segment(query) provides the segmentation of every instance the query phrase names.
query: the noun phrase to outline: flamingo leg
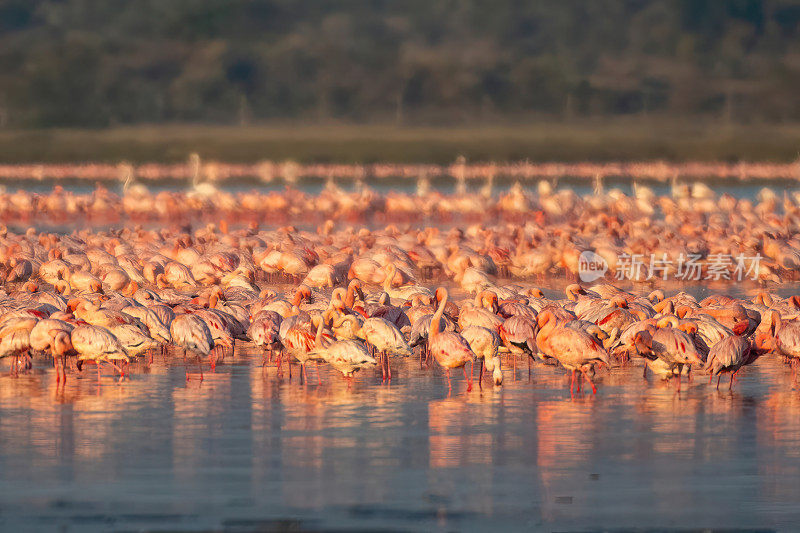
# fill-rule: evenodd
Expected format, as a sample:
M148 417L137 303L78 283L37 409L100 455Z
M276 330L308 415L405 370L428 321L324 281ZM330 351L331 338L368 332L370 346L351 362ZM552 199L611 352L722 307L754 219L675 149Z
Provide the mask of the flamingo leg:
M582 371L583 376L590 385L592 389L593 394L596 394L597 390L595 385L592 380L585 371Z
M576 371L574 368L571 372L570 383L570 396L574 401L574 384L576 380Z
M452 388L452 386L450 376L450 369L448 368L447 367L446 371L448 383L448 389L451 390Z
M732 387L734 379L735 373L732 373L730 377L729 386L729 390L732 390Z
M318 380L318 385L321 385L321 377L319 371L320 364L321 363L317 362L315 368Z
M117 371L121 374L119 379L121 382L124 378L125 374L122 368L121 368L112 361L110 360L106 362L111 365L115 370L115 372Z
M721 377L721 374L719 374L717 375L718 379L717 382L716 389L719 390L720 381Z
M384 351L384 356L386 364L387 373L388 379L388 381L391 381L392 377L391 373L391 369L389 361L388 354Z

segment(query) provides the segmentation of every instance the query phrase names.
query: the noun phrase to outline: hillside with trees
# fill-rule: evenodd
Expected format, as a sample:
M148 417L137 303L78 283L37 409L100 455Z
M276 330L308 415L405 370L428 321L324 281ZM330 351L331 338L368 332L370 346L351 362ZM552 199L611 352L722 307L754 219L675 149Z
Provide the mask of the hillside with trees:
M627 0L576 1L379 0L346 2L279 0L0 0L0 125L4 127L99 127L143 123L249 124L280 120L371 122L406 124L457 124L632 115L706 117L732 122L791 122L800 120L800 4L784 0L693 0L671 1Z

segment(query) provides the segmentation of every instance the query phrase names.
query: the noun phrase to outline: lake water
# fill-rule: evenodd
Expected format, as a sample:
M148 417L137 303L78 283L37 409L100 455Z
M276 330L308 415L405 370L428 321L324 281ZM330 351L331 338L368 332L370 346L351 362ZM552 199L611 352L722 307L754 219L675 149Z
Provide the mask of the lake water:
M718 194L729 194L737 198L754 198L763 187L770 188L779 193L800 191L800 184L795 180L778 179L741 181L735 180L706 179L702 181L708 185ZM89 180L67 179L44 179L40 180L2 180L1 185L11 192L21 189L47 195L56 184L77 194L89 194L95 189L95 183ZM256 190L266 193L285 190L286 185L281 179L266 184L255 177L249 178L231 178L216 185L220 188L234 193ZM415 194L417 186L416 179L394 178L366 180L366 184L377 192L383 194L393 191ZM557 189L571 189L580 195L591 194L594 189L594 181L572 177L563 177L549 182ZM148 180L143 183L151 192L170 191L190 188L188 181L174 180ZM603 180L605 190L616 188L629 195L633 195L633 183L630 179L609 177ZM325 180L309 178L296 183L295 187L308 194L318 194L325 188ZM445 194L453 194L456 189L456 180L445 176L431 180L431 187ZM642 180L639 184L651 188L656 195L670 195L671 183ZM500 176L494 180L494 195L507 191L515 180ZM122 194L122 184L118 182L102 182L103 186L118 194ZM469 180L467 184L467 191L479 191L484 185L483 181ZM354 188L352 180L339 180L335 183L343 190L350 191ZM536 191L538 179L520 182L523 187L532 192ZM678 180L690 185L700 180Z
M245 349L200 380L186 381L182 358L156 356L153 365L132 365L133 376L120 384L106 371L98 382L94 369L69 377L66 387L57 387L53 370L41 361L32 372L14 378L5 367L0 378L0 530L57 529L61 531L130 530L456 530L540 528L550 530L732 528L794 530L800 522L800 391L793 389L787 365L768 356L742 371L731 393L725 381L719 392L699 374L677 392L676 385L643 379L639 365L599 372L597 394L569 395L567 372L535 363L529 378L527 363L520 359L514 374L510 359L504 359L505 386L475 385L470 393L460 372L453 373L451 391L439 367L422 368L418 359L394 360L392 383L382 384L379 369L360 373L350 386L330 368L320 367L321 386L312 366L307 384L269 365L262 370L260 354Z

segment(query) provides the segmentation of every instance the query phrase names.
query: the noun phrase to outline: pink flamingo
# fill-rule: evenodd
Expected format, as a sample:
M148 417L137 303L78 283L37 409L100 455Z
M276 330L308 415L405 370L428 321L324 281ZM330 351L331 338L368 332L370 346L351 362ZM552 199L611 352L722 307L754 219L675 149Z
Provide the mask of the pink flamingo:
M445 288L439 287L436 292L439 305L431 321L428 336L429 351L437 362L446 369L449 389L451 388L450 377L450 369L463 368L465 379L467 378L465 365L469 362L474 365L475 355L467 341L458 333L447 331L440 331L440 323L448 298L448 293ZM468 391L472 389L472 381L470 377Z

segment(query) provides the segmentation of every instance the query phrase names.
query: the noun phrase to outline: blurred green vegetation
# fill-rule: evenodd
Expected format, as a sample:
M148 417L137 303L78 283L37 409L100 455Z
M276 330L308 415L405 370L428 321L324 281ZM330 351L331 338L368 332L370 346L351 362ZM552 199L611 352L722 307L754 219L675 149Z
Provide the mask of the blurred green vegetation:
M417 0L295 1L291 0L0 0L0 128L91 127L164 123L258 124L278 120L365 122L416 126L572 120L614 116L662 116L713 119L723 123L800 122L800 5L791 0L543 0L539 1ZM498 135L490 137L511 153L529 150L524 133L514 134L508 147ZM349 144L348 158L372 151L369 138ZM246 130L240 157L251 157L253 132ZM396 158L408 143L395 141ZM297 143L289 142L287 150L302 150ZM469 147L480 154L481 141ZM579 145L596 146L590 138Z
M556 161L661 159L672 160L754 160L795 161L800 149L800 125L721 125L699 121L671 121L628 119L549 123L526 126L461 127L447 128L333 124L321 126L138 126L101 129L0 130L0 162L77 162L82 161L183 162L191 152L199 152L204 158L236 162L254 162L267 159L279 161L364 163L379 162L426 162L446 164L463 154L469 161L507 161L511 160Z

